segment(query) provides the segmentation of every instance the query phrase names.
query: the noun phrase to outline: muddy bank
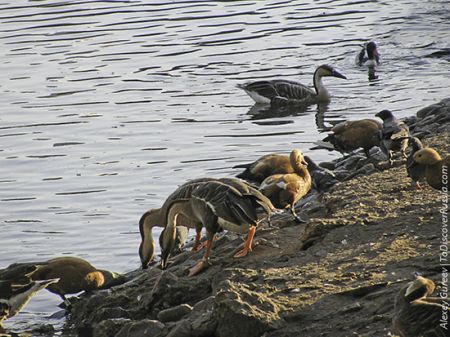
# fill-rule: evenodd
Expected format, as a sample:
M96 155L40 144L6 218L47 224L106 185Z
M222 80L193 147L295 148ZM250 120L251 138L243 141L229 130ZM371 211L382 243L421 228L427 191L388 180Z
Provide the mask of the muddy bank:
M108 291L100 291L76 300L67 321L65 333L99 337L108 336L122 337L163 336L177 337L228 336L270 337L293 336L387 336L390 330L395 295L416 271L439 282L441 270L438 253L441 242L442 215L438 212L442 205L442 195L428 186L419 191L411 188L411 180L407 176L403 159L397 158L392 168L387 166L384 157L374 148L369 159L361 152L325 165L334 169L341 181L331 191L321 194L313 193L296 207L298 212L310 220L304 225L292 222L290 214L274 216L271 226L264 222L257 232L253 254L243 259L231 258L244 242L244 237L231 234L222 235L215 244L210 268L196 277L187 278L187 272L201 257L204 252L185 252L175 257L166 271L155 268L131 273L129 282ZM447 154L450 140L450 98L419 111L416 116L406 119L413 134L422 138L425 145L434 147L443 154Z

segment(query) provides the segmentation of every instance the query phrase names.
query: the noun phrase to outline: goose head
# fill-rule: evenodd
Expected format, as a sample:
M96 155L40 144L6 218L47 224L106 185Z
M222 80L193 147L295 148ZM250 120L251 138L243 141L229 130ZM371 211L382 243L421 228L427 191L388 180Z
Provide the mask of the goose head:
M141 242L138 250L141 262L142 269L146 269L148 267L148 263L153 259L155 250L155 245L154 241L152 237L152 227L156 225L159 212L159 209L152 209L147 212L143 214L139 222L139 226L141 237Z
M329 76L334 77L345 79L347 79L347 77L342 74L336 70L336 69L329 65L325 64L320 66L316 69L315 76L313 77L317 77L316 76L320 78Z
M433 165L437 163L442 160L438 152L435 150L431 148L425 148L416 152L413 156L413 160L419 164L424 165Z

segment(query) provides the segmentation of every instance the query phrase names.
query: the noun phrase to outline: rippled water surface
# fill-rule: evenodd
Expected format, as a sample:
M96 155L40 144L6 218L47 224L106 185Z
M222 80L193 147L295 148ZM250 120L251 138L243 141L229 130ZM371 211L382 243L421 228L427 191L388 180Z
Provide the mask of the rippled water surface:
M126 271L139 267L137 249L140 239L136 222L146 209L159 206L170 192L189 178L232 176L238 172L232 165L251 161L269 152L287 153L296 146L319 162L339 156L324 150L311 150L314 141L323 138L322 129L342 120L371 117L382 108L388 108L401 117L413 114L420 108L450 95L449 59L428 57L434 52L450 47L450 3L446 1L239 1L164 1L160 0L100 1L41 1L0 1L0 226L1 268L15 261L42 260L61 255L82 256L101 268ZM349 80L326 78L324 82L334 97L329 105L277 110L252 106L253 100L234 85L253 79L281 77L310 84L315 67L324 63L335 65ZM6 326L18 328L51 322L45 315L55 311L59 299L42 291L21 314L7 322ZM377 70L378 80L368 82L367 69L355 67L354 60L362 43L369 39L378 41L384 64Z

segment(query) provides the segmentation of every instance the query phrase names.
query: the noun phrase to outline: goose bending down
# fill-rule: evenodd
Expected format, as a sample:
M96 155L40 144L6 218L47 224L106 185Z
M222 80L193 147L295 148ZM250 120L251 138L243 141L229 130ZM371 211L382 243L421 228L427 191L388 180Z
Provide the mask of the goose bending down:
M311 104L330 101L331 96L325 87L322 82L322 78L329 76L345 79L347 78L336 70L336 69L329 65L321 65L315 70L313 78L314 90L304 84L294 81L277 79L273 80L263 80L241 84L237 84L238 88L243 89L256 103L269 104L275 101L283 101L301 104Z
M428 184L435 189L437 189L449 193L449 180L448 178L450 166L450 154L443 159L436 150L432 148L425 148L418 151L413 155L413 159L415 163L425 166L425 177Z
M425 177L426 166L415 162L414 159L414 154L420 150L424 148L422 142L416 137L409 137L409 143L411 146L411 151L408 156L406 163L406 167L408 176L412 179L412 186L417 189L421 189L420 181L424 179Z
M192 191L190 198L183 200L178 200L171 205L168 211L168 218L162 241L163 245L161 248L161 267L165 269L171 251L174 244L175 232L180 214L190 219L195 219L205 227L207 240L206 251L201 261L190 270L189 277L197 274L208 266L208 262L213 243L213 238L216 233L224 229L240 233L248 232L248 237L243 249L234 255L236 257L245 257L252 248L252 242L256 231L256 227L264 217L270 215L274 208L269 199L263 196L260 192L244 183L238 182L244 186L243 191L227 183L217 180L213 180L200 183L198 183ZM257 214L257 207L262 207L266 215Z
M4 279L0 280L0 329L4 320L17 314L30 300L37 292L59 281L59 279L49 279L37 281L27 280L24 280L30 276L25 275L18 276L19 281L12 279L6 280Z
M179 200L184 200L189 199L192 191L195 188L196 184L211 180L210 178L201 178L189 181L179 187L167 197L161 208L151 209L142 215L139 222L139 227L141 238L141 242L138 250L142 268L146 269L149 263L154 259L155 251L155 242L152 236L152 228L156 226L165 228L167 224L167 216L168 210L173 203ZM193 250L197 250L201 248L200 242L202 226L197 220L187 218L182 214L178 219L178 225L190 228L194 228L196 231L196 235Z
M359 148L363 148L368 159L370 155L369 152L372 147L376 146L380 146L380 133L382 129L382 124L375 120L371 119L361 119L363 120L345 121L337 124L331 129L332 133L322 140L331 143L336 150L342 153L351 152Z
M437 297L430 297L435 288L434 282L427 278L415 274L415 280L409 283L402 288L395 299L395 303L393 321L393 332L403 337L432 336L441 337L448 336L440 324L440 322L444 308L444 299Z
M357 65L362 66L374 67L380 64L381 62L381 58L376 43L372 41L370 41L362 46L362 48L359 54L357 55L356 60Z
M291 152L290 157L291 165L294 169L294 173L282 174L276 174L268 177L261 183L260 190L263 194L269 198L275 207L280 208L289 208L295 219L300 222L305 222L295 213L295 204L311 190L312 184L311 177L307 168L308 165L304 159L303 155L300 150L295 149Z
M405 152L408 145L409 133L409 128L404 122L400 121L393 115L391 111L387 110L383 110L375 115L383 120L383 125L382 129L380 133L380 147L383 153L387 156L391 166L393 162L392 158L394 151L400 151L405 158L407 157Z

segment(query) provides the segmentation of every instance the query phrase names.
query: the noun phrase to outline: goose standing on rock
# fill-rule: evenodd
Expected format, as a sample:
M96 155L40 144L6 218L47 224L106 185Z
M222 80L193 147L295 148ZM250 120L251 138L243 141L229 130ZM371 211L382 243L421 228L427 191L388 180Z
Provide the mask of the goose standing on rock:
M380 64L381 62L380 54L378 50L377 45L375 42L371 41L362 46L362 48L359 54L357 55L356 60L357 65L362 66L374 67Z
M382 124L375 120L371 119L361 119L363 120L347 121L339 123L331 129L332 133L322 140L331 143L336 150L342 153L351 152L359 148L363 148L368 159L370 155L369 150L375 146L380 146L380 133L382 129Z
M407 157L405 151L408 146L409 132L409 128L404 122L400 121L394 116L390 110L383 110L375 115L383 120L383 125L382 129L380 133L380 147L382 151L388 158L390 164L393 164L392 156L395 151L400 151L405 158Z
M37 292L59 281L59 278L53 279L55 278L36 281L31 281L31 276L37 269L36 267L32 266L24 268L14 268L18 265L13 265L12 268L5 268L6 272L2 275L2 279L0 279L0 330L4 320L17 314L30 300ZM26 274L21 273L27 269ZM7 272L9 279L5 278Z
M322 78L328 76L346 79L347 78L330 65L321 65L315 70L313 78L314 90L303 84L295 81L285 80L263 80L241 84L237 84L238 88L243 89L256 103L269 104L276 102L294 103L304 105L325 102L329 102L331 97L328 91L322 83Z
M395 303L393 321L393 332L403 337L433 336L438 337L446 337L446 333L440 324L440 320L444 311L444 300L439 297L430 297L436 287L432 280L421 276L415 273L415 280L409 283L402 288L395 299Z
M406 167L408 176L412 179L412 186L417 189L421 189L420 181L424 179L425 177L426 166L415 162L414 159L414 154L420 150L424 148L422 143L419 138L415 137L410 137L409 142L412 148L408 156L406 163Z
M282 174L277 174L267 177L261 184L260 191L270 199L275 207L280 208L289 208L295 219L300 222L305 222L295 213L295 204L311 190L312 183L310 174L307 168L308 165L304 159L303 155L300 150L295 149L291 152L290 157L291 165L294 169L294 173Z
M201 223L206 230L207 244L205 253L202 260L190 269L189 276L196 275L209 265L209 256L212 249L214 234L224 229L235 232L242 233L248 232L248 237L243 249L236 253L234 257L245 257L252 248L252 242L256 231L256 227L262 219L269 215L274 209L269 199L253 188L249 187L247 193L241 191L237 188L218 180L212 180L202 183L198 183L193 190L189 199L185 200L178 200L172 204L168 211L168 218L162 241L163 245L161 248L161 267L165 268L174 243L174 236L176 227L178 222L178 218L181 214L190 219L195 219ZM257 207L262 207L266 215L258 214Z
M443 159L436 150L432 148L425 148L418 151L413 155L413 159L415 163L425 166L425 177L428 184L435 189L437 189L449 193L449 184L450 154Z

